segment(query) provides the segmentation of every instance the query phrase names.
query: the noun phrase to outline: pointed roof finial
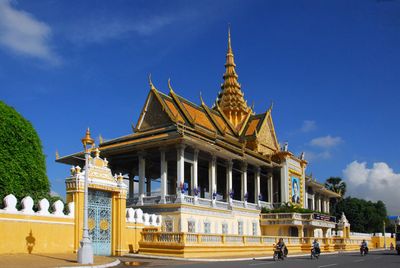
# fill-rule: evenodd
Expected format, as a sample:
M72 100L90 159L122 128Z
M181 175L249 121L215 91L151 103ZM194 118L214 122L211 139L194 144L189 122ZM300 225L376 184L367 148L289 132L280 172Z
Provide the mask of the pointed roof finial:
M150 72L148 76L148 77L150 89L153 90L155 90L154 84L152 83L151 74Z
M174 92L173 87L172 89L170 78L168 78L168 85L170 92Z
M205 104L204 103L202 96L202 92L200 90L200 96L201 104Z
M231 40L231 35L230 30L231 26L229 22L228 25L228 54L229 52L232 53Z
M244 95L241 90L241 86L238 81L238 76L235 69L236 65L234 61L234 55L232 50L230 24L228 26L228 47L226 55L225 69L225 73L223 75L223 82L221 86L221 90L218 94L217 99L217 105L213 108L220 107L222 111L228 118L231 123L236 126L240 124L246 117L251 111L244 99Z

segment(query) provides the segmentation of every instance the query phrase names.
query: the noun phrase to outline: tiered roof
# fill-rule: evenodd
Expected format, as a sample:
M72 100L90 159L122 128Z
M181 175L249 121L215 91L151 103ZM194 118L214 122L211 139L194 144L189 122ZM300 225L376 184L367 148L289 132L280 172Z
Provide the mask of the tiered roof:
M137 150L143 149L152 142L163 143L177 141L183 137L201 145L205 141L209 144L213 144L225 149L238 156L251 156L267 163L271 162L272 156L280 152L272 118L272 105L265 113L255 114L251 108L247 106L241 87L237 80L231 42L230 31L228 31L228 48L226 58L224 80L215 105L211 108L205 104L201 97L200 104L196 104L178 95L172 87L168 80L169 94L165 94L156 88L149 77L150 90L143 108L132 134L105 142L100 144L103 153L108 154L112 150L115 154L125 152L130 148ZM61 162L72 163L71 155L58 160Z

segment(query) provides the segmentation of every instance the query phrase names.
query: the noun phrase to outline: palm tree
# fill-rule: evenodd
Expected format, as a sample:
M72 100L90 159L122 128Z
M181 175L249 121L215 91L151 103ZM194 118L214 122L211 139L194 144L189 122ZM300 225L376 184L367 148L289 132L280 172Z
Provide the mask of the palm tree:
M345 196L347 184L339 177L331 177L326 180L325 185L326 188L341 195L341 197Z

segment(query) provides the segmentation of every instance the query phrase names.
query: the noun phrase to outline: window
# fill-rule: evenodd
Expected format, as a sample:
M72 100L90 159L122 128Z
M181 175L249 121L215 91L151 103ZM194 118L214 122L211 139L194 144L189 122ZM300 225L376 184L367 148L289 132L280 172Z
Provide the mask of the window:
M258 230L257 224L258 223L254 222L252 224L252 235L255 236L257 235L257 230L258 232L257 228Z
M238 223L238 235L243 235L243 223L244 222L240 221Z
M169 219L166 219L165 222L165 231L168 232L173 232L173 221Z
M228 224L224 223L222 225L222 234L228 234Z
M195 221L193 220L189 220L188 223L188 231L189 233L193 233L197 232L195 230Z
M208 234L211 233L211 224L208 222L204 222L204 233Z

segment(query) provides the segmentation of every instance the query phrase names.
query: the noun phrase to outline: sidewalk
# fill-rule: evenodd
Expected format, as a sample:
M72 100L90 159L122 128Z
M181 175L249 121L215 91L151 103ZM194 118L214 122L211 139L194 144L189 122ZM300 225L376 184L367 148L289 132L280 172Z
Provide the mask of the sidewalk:
M0 268L38 268L71 267L92 267L90 266L99 267L104 267L108 264L114 263L114 266L119 264L119 260L116 264L117 258L113 257L95 256L93 265L82 265L76 262L77 256L76 254L36 254L0 254Z

